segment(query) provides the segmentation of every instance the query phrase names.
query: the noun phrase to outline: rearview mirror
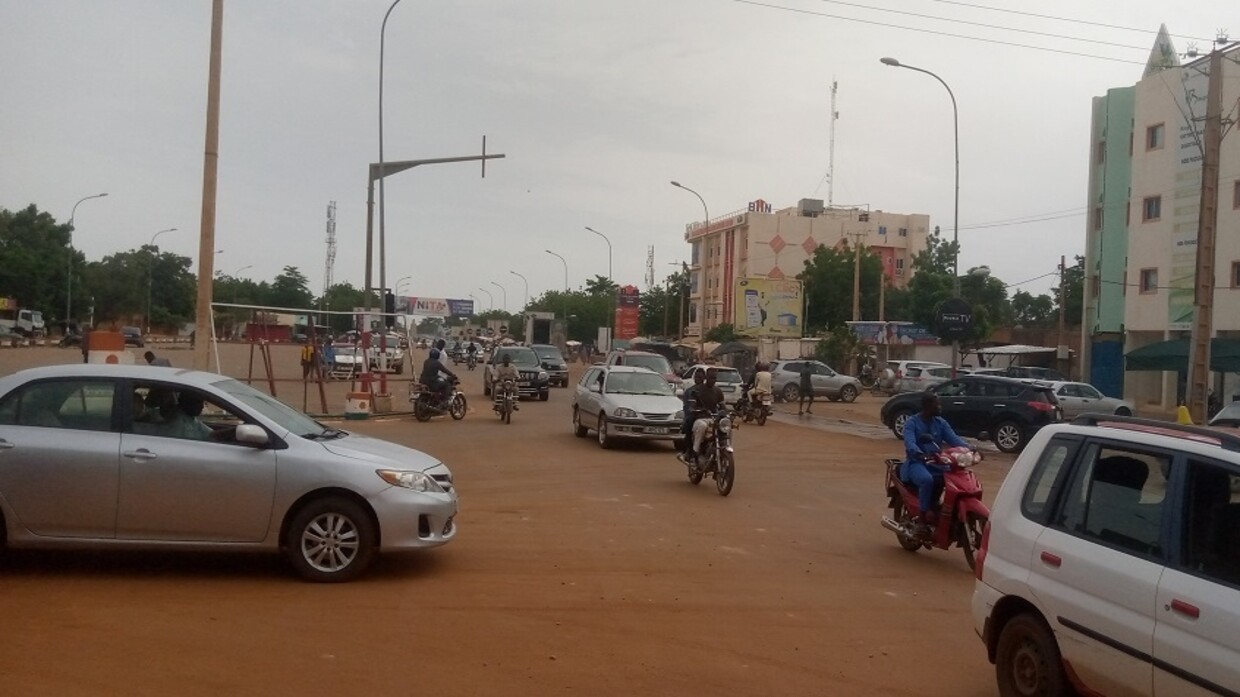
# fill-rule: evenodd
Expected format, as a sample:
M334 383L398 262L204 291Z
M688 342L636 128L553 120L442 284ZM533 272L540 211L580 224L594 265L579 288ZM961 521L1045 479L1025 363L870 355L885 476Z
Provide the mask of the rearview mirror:
M236 427L235 438L236 442L258 445L265 445L269 442L267 433L262 427L252 424L241 424Z
M588 391L599 393L601 392L601 386L597 383L591 383L588 387Z

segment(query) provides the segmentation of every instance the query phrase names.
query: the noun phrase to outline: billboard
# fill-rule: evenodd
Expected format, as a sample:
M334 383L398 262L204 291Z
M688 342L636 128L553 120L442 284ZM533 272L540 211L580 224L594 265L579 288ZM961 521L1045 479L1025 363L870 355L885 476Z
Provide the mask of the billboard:
M640 310L639 305L640 297L639 290L631 284L618 289L615 320L615 339L628 340L637 337L639 330Z
M394 301L396 313L448 317L468 317L474 314L474 301L470 299L453 299L407 296L397 296Z
M801 281L792 280L780 280L756 277L738 279L735 293L734 326L738 333L753 336L799 337L802 333L803 294Z
M916 345L920 346L935 345L939 344L939 338L924 326L908 322L857 321L846 323L863 344L872 345Z

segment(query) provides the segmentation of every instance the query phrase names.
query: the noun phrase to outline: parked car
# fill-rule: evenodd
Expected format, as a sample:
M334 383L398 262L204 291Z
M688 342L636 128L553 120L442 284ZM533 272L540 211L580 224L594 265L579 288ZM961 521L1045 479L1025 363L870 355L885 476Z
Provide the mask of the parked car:
M727 404L734 404L742 397L743 385L743 379L740 373L736 369L724 366L712 366L704 364L699 364L690 367L681 374L678 386L682 389L687 389L695 383L695 373L712 369L716 370L716 384L723 394Z
M897 384L896 392L923 392L928 389L948 381L952 379L952 366L922 365L911 365L903 369L902 375ZM968 374L968 371L962 371L958 370L958 374Z
M542 363L543 367L548 373L551 384L567 387L569 383L569 375L567 363L557 346L542 344L534 344L529 347L535 352Z
M996 496L976 564L972 611L975 627L995 668L1000 695L1232 695L1240 693L1240 499L1234 485L1240 478L1240 437L1209 429L1127 417L1107 416L1042 429L1012 466Z
M533 350L527 347L515 346L501 346L495 350L488 361L483 364L483 391L485 396L490 396L495 366L502 362L503 356L509 355L511 364L517 368L519 373L518 392L521 397L536 397L541 401L547 401L549 397L549 388L550 376Z
M1000 371L1003 376L1021 379L1029 379L1052 382L1064 382L1069 381L1069 378L1056 370L1048 368L1032 366L1010 366Z
M1070 420L1081 414L1090 412L1116 414L1122 416L1135 416L1135 407L1131 401L1104 396L1098 389L1087 383L1075 382L1050 382L1050 386L1054 391L1065 420Z
M990 436L1001 451L1010 453L1022 450L1030 438L1042 427L1062 420L1062 413L1050 386L999 377L967 375L934 387L928 391L939 395L943 417L959 435L980 438L984 432ZM902 438L906 420L920 412L923 393L902 393L891 397L881 408L880 417L897 438Z
M123 337L124 345L129 346L134 346L140 348L144 347L144 340L140 327L124 326L121 331Z
M775 361L771 363L772 387L775 396L786 401L798 401L800 393L800 375L802 366L808 362L814 370L811 380L815 397L824 397L832 401L853 402L860 393L863 387L858 379L835 371L822 362L808 359L791 361Z
M646 368L662 376L671 384L679 385L679 377L673 370L667 358L657 353L632 350L613 350L607 354L604 364L609 366L614 365L623 365Z
M680 428L684 417L682 400L675 395L673 386L660 375L646 368L621 365L619 366L591 366L576 385L572 410L572 422L575 435L584 439L592 429L596 432L600 447L606 449L612 447L617 439L671 440L682 446Z
M445 544L456 535L457 495L449 468L426 453L328 427L277 400L234 379L212 373L140 366L72 364L26 370L0 378L0 516L7 545L14 547L227 549L283 552L298 573L310 581L345 581L360 575L377 552L413 550Z

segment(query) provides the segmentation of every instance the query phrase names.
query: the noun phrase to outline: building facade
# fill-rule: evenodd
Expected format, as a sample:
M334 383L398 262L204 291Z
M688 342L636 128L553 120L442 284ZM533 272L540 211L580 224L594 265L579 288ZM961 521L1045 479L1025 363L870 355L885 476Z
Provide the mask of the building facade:
M1202 136L1208 80L1208 57L1180 66L1163 27L1144 77L1133 86L1116 88L1093 100L1086 242L1085 296L1081 353L1083 376L1107 394L1135 400L1139 410L1172 411L1181 397L1184 376L1176 372L1125 371L1125 354L1160 342L1189 338L1193 319L1197 240L1202 184ZM1216 235L1214 331L1218 338L1240 338L1240 139L1233 134L1222 141ZM1240 46L1233 45L1224 50L1222 100L1224 117L1240 97ZM1234 375L1217 388L1234 392Z
M862 245L882 260L885 277L892 287L903 287L911 276L913 258L926 248L930 216L922 214L900 214L862 208L824 207L822 200L802 199L796 206L777 210L763 200L752 201L746 208L708 221L686 225L685 239L691 246L688 336L700 336L718 325L730 323L734 310L736 281L743 278L795 279L803 270L805 263L819 246Z

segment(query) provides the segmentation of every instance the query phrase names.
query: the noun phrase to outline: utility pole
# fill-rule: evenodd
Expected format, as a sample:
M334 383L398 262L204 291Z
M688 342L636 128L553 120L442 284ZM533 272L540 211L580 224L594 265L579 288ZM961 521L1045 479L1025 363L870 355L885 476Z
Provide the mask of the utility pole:
M215 0L212 4L206 128L205 138L200 238L199 242L198 277L192 364L196 370L208 370L210 358L210 343L214 333L212 303L213 289L217 183L219 147L220 87L222 40L223 0Z
M1061 255L1061 261L1059 267L1059 280L1058 297L1059 301L1057 337L1057 356L1060 362L1061 372L1068 376L1069 370L1064 370L1066 360L1068 362L1067 347L1064 341L1065 325L1065 301L1066 297L1065 284L1066 256Z
M860 308L860 280L861 240L867 234L864 232L854 232L847 235L854 240L854 272L853 295L852 321L860 321L861 317Z
M1197 242L1194 304L1195 308L1192 332L1188 380L1187 404L1193 423L1204 424L1207 419L1207 404L1210 376L1210 342L1213 329L1212 317L1214 298L1216 255L1216 228L1218 216L1218 197L1219 163L1222 133L1221 120L1222 54L1217 43L1209 58L1208 90L1203 138L1202 180Z

